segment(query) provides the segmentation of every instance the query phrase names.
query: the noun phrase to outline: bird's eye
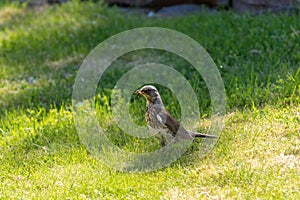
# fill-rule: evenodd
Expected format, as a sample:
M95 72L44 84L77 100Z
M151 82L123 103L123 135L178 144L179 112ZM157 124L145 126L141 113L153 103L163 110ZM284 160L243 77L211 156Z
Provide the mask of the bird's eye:
M143 91L145 92L143 93L147 93L147 95L150 91L151 90L147 89Z

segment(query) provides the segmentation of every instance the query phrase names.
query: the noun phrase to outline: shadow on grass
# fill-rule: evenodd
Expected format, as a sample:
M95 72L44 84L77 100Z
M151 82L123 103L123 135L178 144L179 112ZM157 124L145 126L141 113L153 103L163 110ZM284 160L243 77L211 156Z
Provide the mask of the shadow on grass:
M28 10L25 12L21 9L22 14L14 15L15 11L0 27L4 27L8 22L10 26L5 27L7 33L2 40L3 52L1 49L1 64L0 76L4 82L4 85L0 99L1 105L0 113L3 114L5 110L9 110L21 107L26 108L48 107L54 104L58 107L63 103L70 104L71 98L72 88L78 68L83 59L84 55L106 37L103 31L102 17L98 17L97 25L91 25L90 19L84 15L76 15L78 23L71 20L64 20L63 17L73 19L70 12L62 13L54 11L62 8L49 8L45 13L32 13ZM101 15L101 8L94 7L94 15ZM88 25L80 22L89 21ZM71 9L72 7L66 5L67 9ZM43 17L49 20L41 21ZM21 15L25 15L24 19L20 18Z
M299 92L296 88L300 79L297 71L300 60L297 56L300 47L296 42L300 35L295 22L297 16L277 16L278 20L284 21L287 17L291 25L273 23L265 24L272 16L237 16L230 13L220 13L229 24L224 23L210 15L203 15L172 19L165 20L157 19L147 19L137 15L132 16L96 3L68 3L61 6L50 7L42 11L36 11L24 10L17 8L13 8L7 19L1 27L8 25L5 29L5 36L2 36L2 45L0 78L8 85L4 88L9 90L23 81L38 80L38 84L25 84L25 88L1 93L1 108L0 113L10 109L20 107L27 108L48 107L53 104L58 106L64 103L69 104L74 80L79 66L83 59L89 52L93 48L106 38L127 29L142 26L158 26L176 29L190 35L206 45L208 50L217 61L217 66L222 65L220 71L223 78L227 92L229 109L250 107L254 105L262 106L270 102L275 104L282 99ZM245 35L249 39L238 42L237 39ZM106 82L109 84L115 80L112 79L121 75L116 71L116 76ZM185 66L179 66L175 69L186 71ZM194 74L186 72L189 80ZM204 17L205 21L197 21L199 17ZM253 24L249 33L249 21ZM196 29L190 28L190 23L194 24ZM203 29L200 33L196 30L201 27ZM213 30L217 34L207 34ZM218 27L224 31L220 34ZM241 24L238 28L235 23ZM176 24L181 24L180 28Z

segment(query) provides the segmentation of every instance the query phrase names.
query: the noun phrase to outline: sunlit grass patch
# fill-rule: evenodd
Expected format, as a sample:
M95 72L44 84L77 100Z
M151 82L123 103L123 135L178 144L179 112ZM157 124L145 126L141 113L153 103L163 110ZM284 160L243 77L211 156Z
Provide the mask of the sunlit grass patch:
M12 22L14 18L21 17L23 13L24 14L25 14L23 9L21 8L20 8L13 6L8 6L0 8L0 26L4 25L2 24L8 24L11 20Z

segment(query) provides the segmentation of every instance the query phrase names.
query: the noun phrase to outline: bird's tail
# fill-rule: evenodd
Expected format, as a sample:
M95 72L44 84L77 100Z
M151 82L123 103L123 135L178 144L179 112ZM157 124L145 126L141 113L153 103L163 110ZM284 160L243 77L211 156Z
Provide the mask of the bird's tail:
M188 131L191 136L193 137L208 138L218 138L218 136L214 135L205 134L193 132L192 131Z

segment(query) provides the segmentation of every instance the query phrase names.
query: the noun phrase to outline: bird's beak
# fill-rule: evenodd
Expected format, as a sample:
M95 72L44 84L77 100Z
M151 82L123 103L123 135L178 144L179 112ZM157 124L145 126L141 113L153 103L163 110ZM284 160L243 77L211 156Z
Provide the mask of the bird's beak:
M139 90L136 90L135 93L136 94L139 96L143 95L141 94L143 93Z

